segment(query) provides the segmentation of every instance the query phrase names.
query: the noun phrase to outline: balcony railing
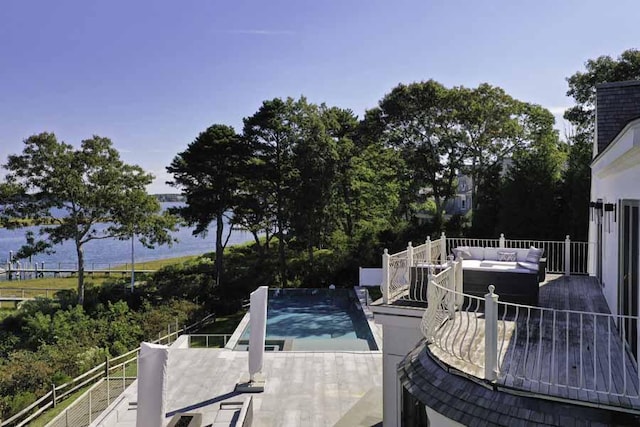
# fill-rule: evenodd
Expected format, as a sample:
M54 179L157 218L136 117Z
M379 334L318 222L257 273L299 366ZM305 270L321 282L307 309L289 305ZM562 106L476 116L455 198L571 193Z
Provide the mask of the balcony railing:
M424 244L414 247L410 241L406 250L390 255L386 249L383 254L382 271L382 283L383 301L388 304L400 299L426 302L426 293L413 292L412 286L427 287L421 283L427 275L421 270L432 266L441 267L446 264L447 256L452 254L454 248L461 246L473 246L503 248L528 248L532 246L544 249L544 256L547 261L546 272L567 275L575 274L580 275L590 274L589 269L588 257L592 244L587 242L572 241L568 235L563 241L527 240L516 240L506 239L502 233L498 239L454 238L446 237L443 232L440 238L432 241L428 238Z
M536 240L520 240L506 239L503 233L498 239L486 239L464 238L457 237L451 238L446 238L447 244L447 253L451 253L454 248L460 246L473 246L503 248L523 249L533 247L544 249L544 256L547 261L547 272L552 273L569 275L572 274L588 274L588 252L592 244L588 242L578 241L572 241L567 234L565 241Z
M632 348L637 345L638 317L572 310L561 310L500 302L491 285L485 298L464 295L445 278L455 277L459 262L454 264L431 278L428 287L428 306L423 316L421 328L432 354L444 362L468 374L506 388L547 395L640 412L640 378Z
M440 265L444 264L447 258L446 243L446 239L443 233L442 238L432 241L428 237L425 243L417 247L413 247L410 241L406 250L392 255L385 249L383 256L383 285L382 283L384 303L390 303L399 299L405 299L409 298L409 289L412 275L411 268L419 265L425 267Z

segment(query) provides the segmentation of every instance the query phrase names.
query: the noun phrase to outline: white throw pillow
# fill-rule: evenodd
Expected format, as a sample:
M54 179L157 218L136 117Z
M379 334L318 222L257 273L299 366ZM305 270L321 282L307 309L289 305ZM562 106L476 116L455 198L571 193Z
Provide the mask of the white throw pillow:
M461 246L453 249L453 252L457 260L458 259L470 259L471 257L470 248L467 246Z
M539 261L542 255L543 251L543 249L539 249L532 246L529 250L527 256L525 260L527 262L535 263L539 263Z

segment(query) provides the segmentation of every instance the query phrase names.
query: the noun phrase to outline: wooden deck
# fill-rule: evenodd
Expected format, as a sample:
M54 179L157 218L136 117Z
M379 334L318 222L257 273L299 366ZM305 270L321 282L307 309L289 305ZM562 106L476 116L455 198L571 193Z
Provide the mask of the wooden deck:
M638 369L630 354L624 347L615 323L609 316L586 315L572 312L610 313L598 282L593 278L585 276L550 276L540 287L540 307L563 311L541 310L501 310L499 314L498 330L499 344L499 386L516 389L538 394L581 401L600 406L621 407L640 412L639 383ZM476 312L460 311L439 330L437 341L429 345L431 352L446 363L471 375L482 378L484 373L484 317L481 309Z

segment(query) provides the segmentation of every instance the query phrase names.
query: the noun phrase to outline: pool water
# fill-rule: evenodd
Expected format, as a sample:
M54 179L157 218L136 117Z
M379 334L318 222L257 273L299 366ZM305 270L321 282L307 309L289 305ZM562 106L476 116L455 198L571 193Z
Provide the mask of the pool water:
M353 290L345 289L286 289L282 290L270 290L267 309L266 346L270 350L311 351L369 351L378 349L366 318ZM236 349L246 349L249 337L249 325L240 337Z

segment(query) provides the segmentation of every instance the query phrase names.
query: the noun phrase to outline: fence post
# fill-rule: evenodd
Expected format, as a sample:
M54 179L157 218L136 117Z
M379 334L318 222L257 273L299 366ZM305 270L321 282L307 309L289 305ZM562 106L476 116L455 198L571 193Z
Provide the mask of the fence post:
M498 305L497 305L499 296L494 294L495 286L493 285L489 285L489 293L485 295L485 379L489 381L494 381L497 379L498 353L498 339L497 321L498 315L497 311Z
M571 262L570 264L571 256L571 245L570 236L566 234L565 243L564 254L565 272L565 276L569 276L570 275L571 267Z
M441 233L440 252L440 262L441 266L446 264L447 255L447 251L446 236L444 232Z
M428 235L425 244L426 249L426 253L425 257L427 266L431 264L432 260L431 253L431 239Z
M105 379L106 387L107 403L107 407L110 403L110 392L109 371L109 357L105 355Z
M56 388L55 383L52 383L52 407L55 408L57 404L56 393Z
M454 265L452 258L447 258L447 268L449 269L447 273L448 277L447 283L449 292L447 293L449 301L447 303L447 308L451 316L453 316L455 312L456 297L457 295L451 291L456 291L456 281Z
M408 242L407 251L407 267L406 275L407 283L411 283L411 268L413 267L414 249L412 245L412 242Z
M88 411L89 423L91 423L92 419L92 389L90 389L88 395Z
M455 270L455 287L457 294L456 303L458 306L462 306L464 302L463 289L463 276L462 261L454 261L454 265L453 269Z
M388 253L388 249L385 248L383 252L382 261L382 285L383 303L388 305L389 301L389 260L390 256Z
M504 233L501 233L499 239L499 248L505 248L506 239L505 238Z

